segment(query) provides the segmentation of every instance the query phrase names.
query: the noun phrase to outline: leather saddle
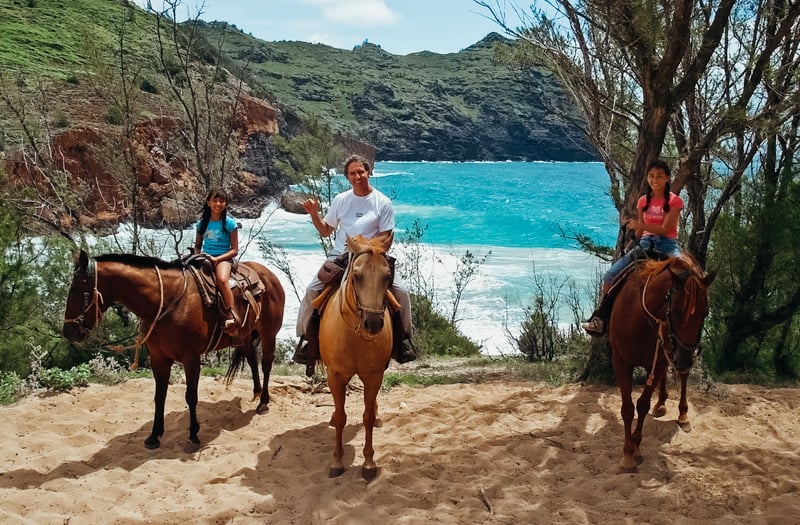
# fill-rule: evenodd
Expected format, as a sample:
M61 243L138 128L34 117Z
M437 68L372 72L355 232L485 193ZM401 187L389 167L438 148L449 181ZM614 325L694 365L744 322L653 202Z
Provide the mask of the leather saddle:
M234 298L238 301L245 300L256 313L256 320L260 315L260 308L256 299L265 291L265 286L257 272L246 265L239 264L238 260L234 262L229 281L229 285L234 292ZM211 263L202 255L193 255L184 260L185 267L189 270L196 282L205 306L208 307L218 304L219 300L217 291L216 280Z

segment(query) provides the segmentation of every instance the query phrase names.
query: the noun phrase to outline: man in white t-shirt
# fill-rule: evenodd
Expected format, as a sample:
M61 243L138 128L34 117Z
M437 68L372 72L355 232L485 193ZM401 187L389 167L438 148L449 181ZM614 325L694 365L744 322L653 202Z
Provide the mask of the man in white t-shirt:
M327 259L332 260L346 251L345 242L348 235L352 237L359 234L368 239L390 236L394 229L394 213L392 203L384 194L372 187L369 181L371 170L369 162L361 156L353 155L345 161L344 172L352 188L339 194L334 198L324 219L319 214L319 201L310 198L303 203L304 209L308 212L315 227L323 238L335 234L334 246ZM326 286L315 276L309 285L299 308L296 331L300 341L292 361L312 367L318 355L318 339L319 315L311 304ZM393 328L395 332L392 356L401 364L416 359L416 352L410 340L412 329L410 301L407 291L395 281L390 288L401 306L399 317L393 312ZM313 356L312 362L308 363L309 356Z

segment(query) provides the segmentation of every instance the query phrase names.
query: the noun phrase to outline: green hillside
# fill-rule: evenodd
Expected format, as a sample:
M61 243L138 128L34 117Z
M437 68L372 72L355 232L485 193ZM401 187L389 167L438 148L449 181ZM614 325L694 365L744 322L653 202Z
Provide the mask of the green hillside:
M384 52L379 46L366 43L350 51L301 42L262 42L224 22L201 23L200 27L212 50L221 44L221 63L235 73L242 69L254 92L282 108L290 124L295 116L316 116L340 134L375 145L379 160L555 160L581 161L594 159L594 153L583 137L573 105L547 70L512 72L496 62L494 47L509 42L495 33L458 53L442 54L423 52L400 56ZM147 77L149 70L155 69L156 45L151 15L124 0L0 0L0 65L3 79L12 79L6 72L21 72L26 79L42 76L67 80L95 74L99 67L117 67L121 34L126 63Z
M133 5L121 0L0 0L0 65L5 69L23 71L31 76L41 75L47 77L67 78L77 73L86 71L98 50L110 51L118 47L119 28L126 27L125 49L127 53L144 63L148 62L154 48L152 37L144 30L146 17L145 13Z
M574 108L550 73L544 70L524 73L510 71L495 60L494 45L508 45L509 41L494 33L458 53L442 54L423 52L400 56L383 51L378 45L366 43L351 50L343 50L320 44L260 41L222 22L203 24L210 42L223 42L222 50L235 62L249 71L251 83L273 94L278 101L303 115L317 115L338 131L373 143L378 149L378 158L400 160L493 160L516 159L541 160L589 160L593 155L575 124L577 117Z

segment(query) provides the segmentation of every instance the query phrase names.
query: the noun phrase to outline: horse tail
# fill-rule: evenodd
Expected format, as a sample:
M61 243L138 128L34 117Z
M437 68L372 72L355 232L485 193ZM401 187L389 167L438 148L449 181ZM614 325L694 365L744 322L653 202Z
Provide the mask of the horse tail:
M226 386L230 386L236 375L238 369L243 368L246 360L245 353L241 347L234 347L234 351L227 371L225 377L225 382Z

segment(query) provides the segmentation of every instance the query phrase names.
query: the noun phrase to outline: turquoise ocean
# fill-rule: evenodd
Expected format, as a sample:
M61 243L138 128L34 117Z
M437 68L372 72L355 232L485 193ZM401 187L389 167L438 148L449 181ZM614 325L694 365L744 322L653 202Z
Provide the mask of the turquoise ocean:
M481 345L486 355L513 354L515 350L509 336L518 334L525 307L530 306L536 290L534 275L549 288L555 285L573 286L580 292L582 309L590 313L597 281L607 264L579 249L577 243L561 235L560 231L590 235L597 243L611 244L617 239L617 215L608 195L610 183L601 163L509 162L440 163L418 162L377 162L371 184L392 199L395 209L396 241L392 251L400 265L405 260L404 247L398 240L416 222L425 229L422 239L423 267L419 272L434 294L434 302L440 312L450 318L455 289L453 273L461 256L468 250L480 260L487 256L463 294L457 313L457 327L466 335ZM260 252L256 238L263 237L284 248L295 277L296 292L285 275L277 272L287 291L284 325L279 337L294 340L294 327L300 295L324 259L317 234L307 215L292 214L271 203L259 218L241 220L240 247L244 248L243 259L260 261L275 269ZM559 321L563 326L573 321L569 308L562 308ZM342 187L347 187L346 179L337 177Z

